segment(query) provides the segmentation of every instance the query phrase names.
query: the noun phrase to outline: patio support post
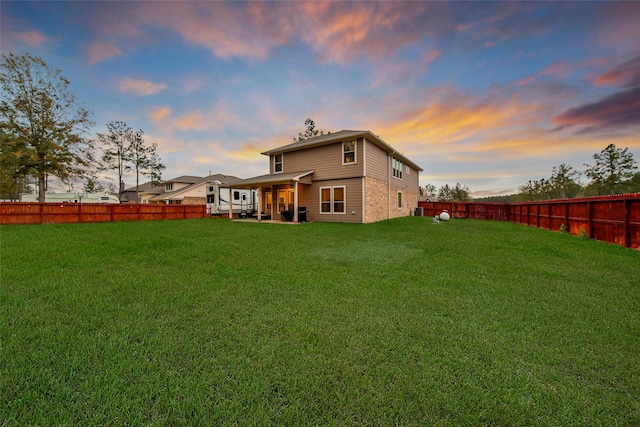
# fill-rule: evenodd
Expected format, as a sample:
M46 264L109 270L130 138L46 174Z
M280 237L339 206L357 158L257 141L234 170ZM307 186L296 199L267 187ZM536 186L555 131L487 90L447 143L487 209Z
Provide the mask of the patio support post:
M273 184L270 187L270 189L272 197L272 203L271 208L269 214L269 219L272 220L274 219L274 210L276 210L275 206L277 206L277 198L276 191Z
M262 188L260 187L258 187L257 192L257 201L258 217L258 221L261 222L261 212L262 208L261 204L262 194Z
M230 185L229 190L229 211L228 215L230 220L233 219L232 206L233 199L232 198L232 189Z
M294 184L294 219L293 219L295 223L299 222L298 219L298 181L295 181Z

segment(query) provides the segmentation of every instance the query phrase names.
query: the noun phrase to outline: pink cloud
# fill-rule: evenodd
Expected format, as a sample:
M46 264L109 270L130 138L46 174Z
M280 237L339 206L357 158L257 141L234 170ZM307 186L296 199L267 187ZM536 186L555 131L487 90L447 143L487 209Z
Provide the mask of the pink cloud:
M597 15L598 20L595 29L596 39L598 43L609 46L615 49L619 52L640 51L640 39L638 36L638 22L640 22L640 2L634 1L619 1L617 2L604 2Z
M123 3L114 8L103 7L103 13L96 13L96 26L100 35L101 43L123 45L125 39L134 39L146 43L154 43L153 39L142 31L146 27L169 28L190 43L205 47L214 55L221 58L238 57L262 60L266 58L277 48L302 41L311 48L321 61L343 63L352 62L363 56L378 56L384 54L394 54L400 47L415 44L424 32L434 31L435 23L442 21L442 16L433 14L433 25L422 25L420 19L428 8L442 8L423 2L347 2L315 1L311 2L145 2ZM115 51L104 51L113 55Z
M381 62L372 70L372 81L371 88L379 87L390 82L402 82L415 77L426 72L429 68L430 64L438 59L442 55L442 51L438 50L431 50L423 54L418 62Z
M529 84L537 80L541 77L546 76L551 76L557 78L564 78L572 75L573 73L574 66L568 63L562 61L554 63L532 76L529 76L518 81L517 80L517 85L522 86Z
M49 39L45 36L39 31L33 30L31 31L16 32L14 35L14 38L19 41L30 46L39 46L45 43Z
M609 85L623 87L627 87L640 86L640 56L618 65L599 75L594 78L594 83L598 85Z
M151 82L143 80L128 78L123 78L118 84L118 90L122 93L128 93L145 96L153 95L162 91L168 87L164 84Z
M428 65L438 59L442 55L442 51L440 50L431 50L433 51L429 51L422 57L421 62Z
M605 97L598 101L582 105L568 110L554 118L554 123L563 127L575 125L580 125L589 126L581 130L584 132L595 132L607 129L613 129L619 131L625 128L637 128L640 124L640 87L622 91Z
M89 59L90 64L94 64L103 60L118 56L123 53L121 49L114 44L102 43L94 43L87 48L87 52Z

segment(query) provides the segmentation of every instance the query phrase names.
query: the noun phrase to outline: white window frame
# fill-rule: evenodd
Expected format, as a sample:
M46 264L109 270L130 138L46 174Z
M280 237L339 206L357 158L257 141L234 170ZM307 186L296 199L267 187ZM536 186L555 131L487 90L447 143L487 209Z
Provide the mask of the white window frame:
M357 162L357 140L352 140L350 141L343 141L342 144L342 163L343 165L347 165L356 164ZM347 144L348 143L353 143L353 161L349 162L345 162L345 157L346 153L351 153L351 151L345 151L345 144Z
M165 184L165 191L172 191L173 189L173 183L169 183Z
M320 214L332 214L332 207L333 203L332 202L332 187L320 187L319 193L320 209ZM323 201L323 190L329 190L329 201L328 199L329 207L329 211L323 211L323 203L327 203L327 201Z
M411 170L410 166L409 165L405 165L405 172L408 176L410 174Z
M392 173L393 177L394 177L401 180L403 179L403 175L402 168L403 164L401 161L394 157L392 157Z
M279 154L274 154L273 159L273 168L274 174L283 173L284 167L284 157L283 153ZM280 165L280 169L278 172L277 167L278 163ZM276 161L278 156L280 156L280 162Z
M330 215L334 214L341 215L345 215L347 211L346 204L347 204L346 197L346 186L328 186L320 187L319 192L320 214L325 215ZM343 200L337 202L342 202L343 207L343 211L336 211L335 208L336 199L335 198L335 189L342 189ZM328 190L329 190L330 198L329 197L330 211L328 212L323 212L323 201L322 198L323 190ZM327 203L326 200L324 203Z

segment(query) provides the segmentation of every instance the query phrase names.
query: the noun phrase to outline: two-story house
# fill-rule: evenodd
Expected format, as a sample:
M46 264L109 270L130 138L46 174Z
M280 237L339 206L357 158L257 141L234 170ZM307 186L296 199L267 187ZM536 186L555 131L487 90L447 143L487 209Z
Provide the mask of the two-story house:
M418 204L420 167L370 131L342 130L282 146L262 153L269 157L270 174L242 180L232 184L233 188L258 188L260 213L263 219L279 219L293 216L292 221L297 222L300 217L315 221L365 223L411 215Z
M207 184L213 181L219 181L225 183L235 182L241 180L238 177L220 174L216 174L205 177L189 176L185 175L165 181L162 186L154 187L146 184L140 185L140 189L137 193L134 186L124 192L128 194L137 194L140 203L147 204L206 204L206 190Z

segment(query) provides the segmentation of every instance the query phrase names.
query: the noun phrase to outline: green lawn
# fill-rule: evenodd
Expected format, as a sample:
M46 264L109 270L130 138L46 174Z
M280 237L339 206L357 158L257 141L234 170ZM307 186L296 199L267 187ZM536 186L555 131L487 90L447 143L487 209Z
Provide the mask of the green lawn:
M502 222L457 220L432 225L430 218L407 218L368 225L310 223L297 226L242 223L213 219L193 220L0 227L0 425L444 425L640 425L640 252L583 238Z

